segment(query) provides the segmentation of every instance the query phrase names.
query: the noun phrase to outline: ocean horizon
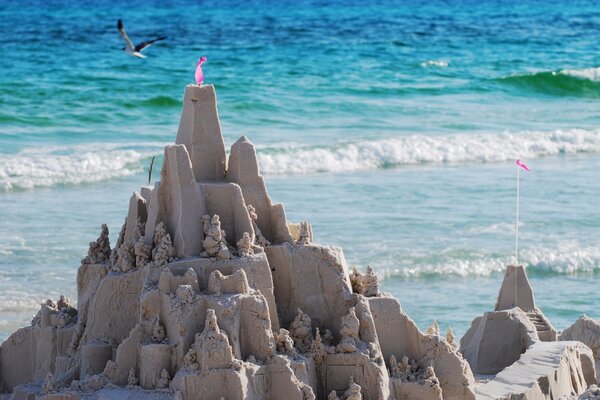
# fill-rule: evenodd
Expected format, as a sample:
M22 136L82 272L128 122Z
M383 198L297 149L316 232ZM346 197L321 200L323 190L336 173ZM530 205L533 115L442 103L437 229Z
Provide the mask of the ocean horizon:
M520 263L525 265L539 306L559 331L569 326L582 314L599 319L597 285L600 281L600 87L600 5L593 2L542 4L535 2L351 2L187 2L30 2L23 4L0 0L0 309L0 341L31 321L43 300L64 294L75 301L77 269L104 222L108 224L113 245L125 217L132 190L146 184L151 158L156 157L153 180L158 180L164 146L175 141L185 86L193 82L197 58L206 55L205 82L214 85L227 149L243 134L256 145L260 168L273 201L283 203L290 222L310 221L317 242L342 247L349 265L365 270L370 264L380 278L383 290L398 298L404 310L424 330L434 319L461 337L475 317L494 306L506 266L515 262L516 158L525 161L532 171L520 173ZM161 35L168 37L144 51L148 59L135 59L121 51L123 44L115 25L120 17L134 43Z

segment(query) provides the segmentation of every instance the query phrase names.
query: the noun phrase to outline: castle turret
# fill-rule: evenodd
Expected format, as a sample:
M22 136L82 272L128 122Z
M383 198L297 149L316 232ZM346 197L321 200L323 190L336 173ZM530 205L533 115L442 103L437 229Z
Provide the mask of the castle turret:
M188 85L185 90L182 114L175 144L182 144L186 146L191 160L195 177L199 182L208 181L219 181L224 179L226 171L226 153L217 108L216 93L213 85Z

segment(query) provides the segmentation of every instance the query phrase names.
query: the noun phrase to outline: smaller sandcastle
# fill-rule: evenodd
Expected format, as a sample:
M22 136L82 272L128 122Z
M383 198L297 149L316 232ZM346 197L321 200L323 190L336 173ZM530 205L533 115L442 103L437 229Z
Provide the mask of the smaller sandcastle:
M476 390L478 399L518 398L529 399L558 399L568 395L581 394L596 381L594 354L590 348L580 341L562 341L573 339L579 340L584 335L562 335L559 342L557 333L543 313L535 304L533 292L528 280L525 270L522 266L508 266L506 272L494 311L487 312L482 316L474 319L470 328L461 340L460 350L476 375L486 378L493 378L483 384L477 385Z

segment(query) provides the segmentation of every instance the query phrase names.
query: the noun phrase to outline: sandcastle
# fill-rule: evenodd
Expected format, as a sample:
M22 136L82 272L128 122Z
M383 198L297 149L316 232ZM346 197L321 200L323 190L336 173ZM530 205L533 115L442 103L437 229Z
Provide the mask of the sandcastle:
M498 378L516 365L522 355L539 354L557 356L545 364L547 375L530 377L544 397L517 397L536 399L558 394L581 394L596 380L591 349L579 342L556 342L557 335L529 297L517 268L515 297L510 297L510 281L502 291L496 311L476 320L457 350L451 330L442 338L438 326L423 334L392 296L382 292L373 269L350 271L340 248L315 244L309 222L288 223L283 206L272 202L259 171L254 145L244 136L234 143L227 157L218 116L215 91L213 85L187 85L176 143L165 147L160 181L132 194L127 217L115 245L111 250L106 225L80 265L77 280L78 310L65 299L45 302L30 326L17 330L0 348L0 379L4 391L17 399L239 399L337 399L352 400L423 399L466 400L495 397L495 393L521 396L520 388L507 392L492 386L507 383ZM479 374L498 374L494 380L478 385L471 368ZM498 329L509 332L498 340Z
M549 321L535 304L533 292L528 280L525 270L522 266L508 266L506 272L494 311L487 312L482 316L474 319L470 328L461 340L460 350L468 361L473 372L477 375L491 378L476 386L477 399L521 398L528 399L557 399L584 393L589 386L596 383L595 353L586 344L596 343L600 337L593 326L577 323L559 336Z

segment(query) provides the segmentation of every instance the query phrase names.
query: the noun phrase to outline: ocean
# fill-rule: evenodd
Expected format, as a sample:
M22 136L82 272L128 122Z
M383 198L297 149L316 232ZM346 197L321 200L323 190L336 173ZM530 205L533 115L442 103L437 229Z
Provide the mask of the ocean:
M30 321L44 299L63 295L76 299L76 270L103 223L108 223L113 244L125 216L131 192L146 183L150 158L157 156L156 172L160 168L163 147L175 141L184 86L192 81L197 58L206 56L205 81L216 86L222 127L227 147L244 134L256 144L261 168L273 201L284 203L290 221L309 220L318 242L343 247L349 265L364 269L370 264L382 279L382 289L394 295L423 330L436 318L444 331L449 324L460 337L475 317L493 309L506 265L514 262L516 159L523 159L532 170L521 174L520 262L526 266L538 305L558 329L565 329L583 313L600 319L600 200L600 5L593 1L544 3L530 1L290 2L188 1L72 2L35 0L28 2L0 1L0 340ZM135 43L164 34L169 38L147 49L145 61L126 56L115 25L119 17Z

